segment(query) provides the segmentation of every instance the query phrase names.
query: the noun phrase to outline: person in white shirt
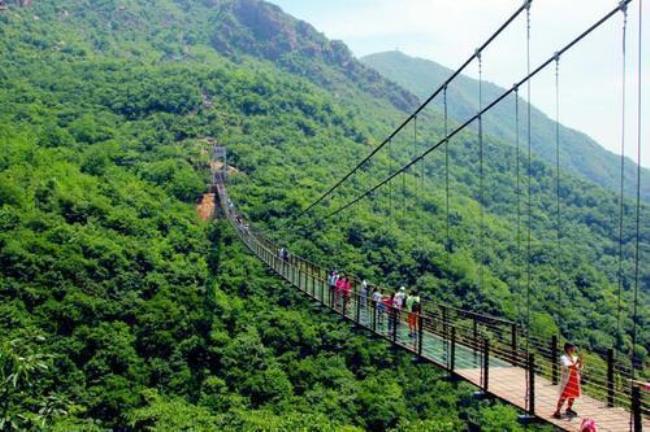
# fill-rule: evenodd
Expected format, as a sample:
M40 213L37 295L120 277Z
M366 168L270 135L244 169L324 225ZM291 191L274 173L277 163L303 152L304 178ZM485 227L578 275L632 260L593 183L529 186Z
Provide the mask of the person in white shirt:
M373 307L375 315L375 319L378 320L380 327L383 323L383 315L385 307L383 303L383 296L378 286L374 291L372 295L372 299Z
M555 413L553 415L554 418L560 419L562 406L566 400L567 404L566 414L570 416L578 416L577 412L573 410L573 406L575 399L581 397L581 381L580 372L583 366L583 362L582 357L578 355L576 346L570 343L566 343L564 347L564 354L561 356L560 363L562 375L559 391L560 394Z
M367 307L368 297L369 292L368 291L369 287L368 283L366 279L363 279L363 280L360 287L359 294L360 309L364 309Z

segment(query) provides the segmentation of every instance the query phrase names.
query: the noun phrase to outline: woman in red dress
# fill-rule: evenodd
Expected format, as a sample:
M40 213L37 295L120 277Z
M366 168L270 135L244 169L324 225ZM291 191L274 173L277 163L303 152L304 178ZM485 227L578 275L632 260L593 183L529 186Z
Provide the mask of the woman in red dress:
M583 362L581 357L577 355L577 349L575 345L566 342L564 349L565 352L560 359L562 374L562 379L560 385L560 394L556 410L552 417L559 419L561 416L561 410L565 401L568 401L567 405L566 414L570 416L577 416L577 412L573 410L573 406L575 399L581 396L580 372L583 366Z

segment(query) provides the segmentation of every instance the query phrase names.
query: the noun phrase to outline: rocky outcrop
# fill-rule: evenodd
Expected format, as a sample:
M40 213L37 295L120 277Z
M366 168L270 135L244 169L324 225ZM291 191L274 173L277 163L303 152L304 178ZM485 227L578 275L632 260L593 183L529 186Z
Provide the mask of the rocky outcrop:
M296 19L285 13L278 7L261 0L234 0L220 4L222 10L212 37L212 44L220 52L234 58L243 55L250 55L266 59L293 73L305 76L319 85L332 90L336 90L336 77L326 70L328 66L351 80L363 90L381 98L386 98L399 109L409 110L417 106L418 101L415 96L384 78L377 72L358 61L343 42L329 40L308 23Z

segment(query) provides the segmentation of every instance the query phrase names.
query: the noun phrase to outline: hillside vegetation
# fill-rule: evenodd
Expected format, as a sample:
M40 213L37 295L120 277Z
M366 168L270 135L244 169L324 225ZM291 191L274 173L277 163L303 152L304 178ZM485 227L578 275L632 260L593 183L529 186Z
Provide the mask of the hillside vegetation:
M108 428L131 430L262 430L311 428L315 430L457 430L473 419L488 431L519 430L512 407L471 400L469 387L444 381L440 371L418 364L326 315L313 312L309 304L268 274L234 239L226 225L200 223L193 206L208 182L208 150L213 139L226 146L239 174L232 177L231 194L239 207L292 251L391 286L407 284L436 299L519 320L523 318L523 252L517 248L513 148L496 137L486 137L486 280L478 283L476 135L468 131L449 144L452 161L452 254L445 254L445 214L442 154L438 152L404 178L378 193L338 219L323 221L321 217L361 188L374 184L399 163L441 138L440 111L431 109L421 115L416 143L410 130L393 141L392 154L384 153L305 225L281 225L361 158L399 122L415 97L350 57L344 49L266 3L255 1L113 0L90 2L36 0L32 6L0 12L0 329L1 429L102 430ZM561 332L586 347L630 349L630 279L624 288L622 331L616 335L617 196L591 183L567 176L562 189L565 235L559 254L563 267L559 302L555 267L553 170L541 160L533 161L533 331L542 337ZM648 209L643 207L640 359L650 347L648 328ZM626 274L630 274L632 242L625 240ZM277 27L272 45L267 43L269 22Z
M35 1L31 8L0 11L0 406L0 430L164 430L426 430L437 431L462 430L469 419L495 431L520 431L514 408L472 399L470 387L444 380L440 370L413 363L411 358L351 330L332 316L315 312L312 305L263 270L261 264L243 250L225 223L202 223L195 214L195 201L206 189L210 143L215 139L230 146L251 196L264 187L263 176L277 176L289 143L297 154L305 143L318 147L341 142L330 156L332 163L341 163L341 150L357 158L375 130L385 130L382 120L398 114L390 99L378 99L343 82L357 101L348 107L310 81L277 68L265 58L228 59L210 45L214 23L226 22L220 2L124 1L82 2L67 0L56 2ZM375 120L368 122L356 112L360 106L374 107ZM304 153L304 168L315 170L323 161ZM247 147L246 142L260 135L267 140ZM292 197L281 205L288 210L298 202ZM377 77L374 86L391 86Z

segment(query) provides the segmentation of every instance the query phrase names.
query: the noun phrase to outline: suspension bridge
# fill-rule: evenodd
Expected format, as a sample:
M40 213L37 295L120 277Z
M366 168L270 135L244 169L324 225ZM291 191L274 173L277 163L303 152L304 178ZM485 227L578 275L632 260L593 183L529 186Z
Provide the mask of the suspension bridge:
M521 267L526 269L528 277L524 285L527 302L526 319L521 323L424 300L422 312L416 315L415 333L407 324L407 313L375 304L361 289L361 282L353 277L351 295L344 299L332 293L327 283L327 271L322 267L293 253L287 258L278 255L279 246L250 224L246 216L238 212L229 197L226 187L228 167L225 148L216 145L213 150L213 185L223 214L232 224L241 239L254 254L278 275L322 306L422 360L443 368L451 375L476 385L480 396L498 398L522 409L522 422L539 420L547 422L562 430L575 431L583 418L595 419L600 431L650 431L650 398L645 384L639 381L638 372L643 366L635 356L639 318L639 255L641 160L641 61L639 61L637 169L635 228L635 257L633 283L632 349L629 357L613 348L601 353L591 353L603 359L582 370L583 395L579 403L580 416L553 417L559 392L561 347L564 341L560 335L542 339L530 333L532 193L532 155L530 102L526 111L527 135L520 140L518 125L516 143L517 179L517 251L527 251ZM374 192L386 186L392 191L391 183L436 150L445 152L445 174L447 254L450 241L449 190L449 140L473 124L477 125L480 188L479 276L483 284L485 226L484 221L484 159L483 116L503 100L514 95L517 101L520 89L525 86L529 102L531 79L550 66L555 65L557 112L559 118L559 66L561 57L602 25L617 16L622 16L622 93L625 102L627 17L631 0L624 0L533 70L530 61L531 0L526 0L437 90L384 140L343 177L301 212L286 220L285 224L297 224L367 165L387 145L390 153L391 142L411 124L417 138L417 117L437 96L442 95L444 102L444 137L399 168L390 171L387 177L316 220L321 223L349 209L364 199L372 199ZM526 21L526 76L491 102L484 103L482 89L482 52L522 14ZM478 112L450 131L447 110L447 88L474 61L479 66ZM619 323L621 314L620 299L623 282L623 171L625 167L625 136L623 132L621 159L619 266ZM556 227L558 245L562 239L560 196L560 136L558 127L555 134L556 156ZM639 60L642 53L642 0L638 0L639 12ZM520 141L527 142L527 163L520 169ZM623 101L621 127L625 131L626 113ZM515 114L517 125L521 122L518 101ZM528 180L526 185L520 178L520 171L525 172ZM305 227L313 227L316 222L312 220ZM528 201L522 206L522 197Z

